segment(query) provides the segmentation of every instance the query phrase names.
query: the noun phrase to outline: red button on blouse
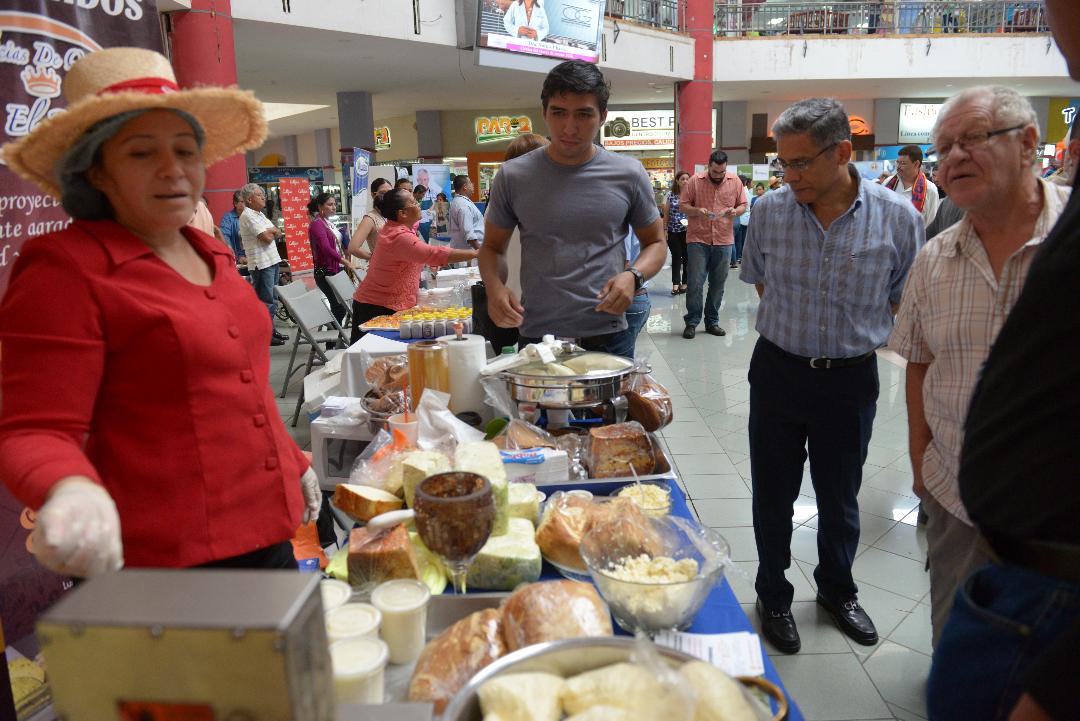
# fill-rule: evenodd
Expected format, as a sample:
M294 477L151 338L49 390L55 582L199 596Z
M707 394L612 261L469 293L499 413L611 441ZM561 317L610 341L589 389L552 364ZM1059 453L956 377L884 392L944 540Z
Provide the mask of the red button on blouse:
M270 317L250 286L236 272L231 252L217 240L188 227L182 232L213 269L214 281L206 288L188 282L157 257L142 241L113 221L77 221L63 231L28 240L16 263L0 311L3 404L0 413L0 477L20 500L36 510L44 502L52 485L63 476L84 475L103 483L119 509L126 566L185 567L245 553L292 538L304 505L299 478L310 464L282 425L269 380ZM233 327L241 332L236 342L221 343ZM272 420L260 428L251 422L258 414ZM252 371L253 383L237 383L236 378Z

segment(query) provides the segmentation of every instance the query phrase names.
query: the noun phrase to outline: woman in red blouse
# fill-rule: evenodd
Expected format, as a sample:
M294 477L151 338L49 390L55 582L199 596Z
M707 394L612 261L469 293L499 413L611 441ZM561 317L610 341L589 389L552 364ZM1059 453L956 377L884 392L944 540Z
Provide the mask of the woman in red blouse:
M269 318L250 286L237 273L230 249L187 224L204 187L206 165L261 143L267 129L260 104L250 93L224 88L177 89L168 60L151 50L114 48L88 54L74 64L65 81L69 109L39 124L31 134L3 148L6 164L61 200L74 222L63 231L28 239L15 265L0 311L3 404L0 416L0 476L20 501L39 511L31 543L40 563L62 574L86 577L121 567L185 567L208 564L235 567L296 567L289 543L304 515L317 514L322 495L308 460L285 431L269 383Z
M421 271L425 265L433 267L475 259L479 251L471 249L463 250L427 244L417 236L413 229L421 216L421 208L410 190L400 188L386 193L379 202L382 215L387 218L387 223L379 233L378 242L366 275L353 296L352 343L362 336L359 326L373 318L416 306Z

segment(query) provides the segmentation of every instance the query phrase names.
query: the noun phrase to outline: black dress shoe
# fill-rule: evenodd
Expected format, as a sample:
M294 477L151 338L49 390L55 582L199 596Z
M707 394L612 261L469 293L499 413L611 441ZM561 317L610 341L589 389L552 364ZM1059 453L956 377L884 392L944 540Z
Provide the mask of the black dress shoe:
M281 338L276 336L272 336L269 344L271 347L276 346L282 346L286 344L286 339Z
M696 330L694 326L687 325L684 330L682 336L686 339L694 339L696 334Z
M712 335L716 336L721 337L726 335L726 331L718 325L716 326L710 326L706 328L706 332Z
M875 645L878 641L878 634L872 621L867 614L861 607L855 597L836 602L828 599L819 593L816 599L818 604L828 611L841 631L853 640L860 644L870 646Z
M801 642L797 628L790 610L782 611L772 611L765 608L760 599L757 600L756 607L762 626L762 632L766 639L776 648L782 652L792 654L797 653L801 648Z
M275 329L273 332L273 337L280 340L285 341L289 340L290 336L283 334L279 332Z

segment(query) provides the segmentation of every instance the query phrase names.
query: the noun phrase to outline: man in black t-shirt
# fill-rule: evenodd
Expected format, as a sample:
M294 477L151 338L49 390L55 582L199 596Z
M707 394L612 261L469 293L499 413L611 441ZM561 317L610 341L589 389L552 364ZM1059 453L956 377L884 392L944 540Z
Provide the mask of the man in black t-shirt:
M1074 685L1080 674L1080 193L1075 187L1069 203L1032 264L1025 287L992 348L969 409L959 472L960 497L996 561L976 571L960 588L936 652L927 691L930 720L1007 718L1014 721L1077 719ZM1075 79L1080 79L1080 9L1073 0L1046 0L1052 31Z

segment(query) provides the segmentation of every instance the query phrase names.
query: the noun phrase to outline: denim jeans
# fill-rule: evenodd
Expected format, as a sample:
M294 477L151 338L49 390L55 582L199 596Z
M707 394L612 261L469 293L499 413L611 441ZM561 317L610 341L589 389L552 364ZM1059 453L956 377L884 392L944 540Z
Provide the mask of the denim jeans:
M1080 618L1080 583L1064 581L1012 565L988 564L975 571L957 590L950 616L934 654L927 692L929 717L932 721L958 719L1007 719L1023 690L1025 675L1037 659Z
M274 323L277 306L277 300L274 289L276 287L279 274L279 265L275 264L252 272L252 282L257 296L268 308L272 324Z
M741 261L746 234L747 226L736 220L734 227L734 242L733 253L731 262L736 263Z
M647 321L651 310L651 301L647 293L635 296L630 307L625 312L628 329L616 333L607 345L607 352L631 359L635 358L636 340Z
M686 325L695 327L701 322L703 310L702 301L706 279L709 285L704 304L704 320L707 328L719 325L719 309L723 299L725 285L730 265L733 245L706 245L702 243L688 243L688 288L686 296L686 312L684 319Z

